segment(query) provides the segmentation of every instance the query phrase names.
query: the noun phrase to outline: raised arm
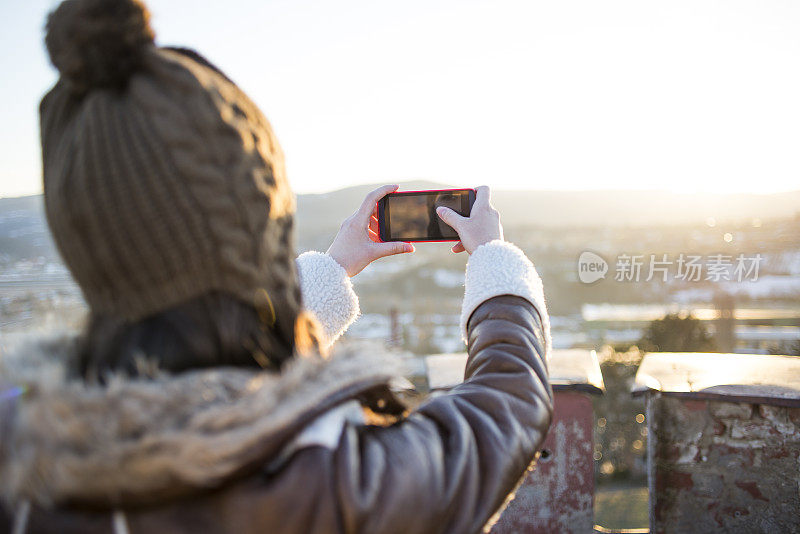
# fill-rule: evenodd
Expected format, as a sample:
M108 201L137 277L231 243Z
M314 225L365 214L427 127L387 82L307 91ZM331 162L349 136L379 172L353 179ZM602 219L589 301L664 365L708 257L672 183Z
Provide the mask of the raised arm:
M503 506L505 500L524 476L547 432L552 415L552 395L548 382L546 355L549 345L546 327L546 311L536 295L525 288L538 287L538 277L527 259L511 244L496 242L481 247L469 262L467 278L467 295L471 291L470 282L478 284L489 275L482 261L471 262L483 255L512 254L521 264L498 266L507 273L523 269L531 276L522 287L513 280L506 288L494 287L503 293L478 304L465 320L469 354L464 383L446 393L433 397L401 423L389 428L353 425L347 426L334 456L338 477L336 490L346 532L479 532Z
M480 188L470 218L459 217L453 212L440 212L440 216L460 233L461 241L453 251L469 251L461 323L469 354L463 383L446 393L435 394L403 421L389 427L370 426L354 422L341 422L331 433L338 437L325 446L306 448L296 460L296 469L284 475L291 478L309 468L314 472L330 473L332 480L318 504L331 500L323 509L334 510L341 530L348 532L445 532L462 533L479 532L495 517L531 465L549 427L552 414L552 396L547 373L547 355L550 348L549 323L540 280L532 264L516 246L503 241L498 213L490 206L487 188Z
M349 278L359 273L374 260L390 255L413 252L414 248L411 244L398 242L382 243L378 238L378 225L375 210L377 201L388 193L397 190L398 185L387 185L373 190L367 195L359 208L343 222L332 244L326 253L308 252L298 257L297 264L302 294L305 308L316 316L322 326L327 339L327 345L333 344L356 319L360 313L358 300Z
M344 268L340 265L328 254L313 251L301 254L296 261L304 308L315 315L324 332L326 346L332 345L360 315L359 299L353 289L352 283Z

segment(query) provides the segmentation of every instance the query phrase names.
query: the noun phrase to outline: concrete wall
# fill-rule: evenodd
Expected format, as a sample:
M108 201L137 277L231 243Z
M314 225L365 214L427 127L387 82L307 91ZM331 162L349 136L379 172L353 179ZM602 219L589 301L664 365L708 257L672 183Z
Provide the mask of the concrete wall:
M659 533L684 532L800 532L800 408L777 407L768 405L697 400L651 393L648 397L648 451L651 517L651 532Z

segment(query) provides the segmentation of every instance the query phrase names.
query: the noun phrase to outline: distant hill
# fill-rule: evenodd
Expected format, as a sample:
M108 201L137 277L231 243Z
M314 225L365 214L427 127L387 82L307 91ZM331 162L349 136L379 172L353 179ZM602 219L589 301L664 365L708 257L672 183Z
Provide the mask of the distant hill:
M519 191L499 190L493 192L493 203L501 213L505 227L526 226L567 227L584 226L601 227L703 224L710 216L719 222L757 218L764 219L800 216L800 191L772 194L685 194L657 191ZM300 248L319 248L330 242L342 220L353 212L368 192L381 184L370 184L346 188L322 194L304 194L298 196L297 228ZM0 255L27 257L31 255L52 256L54 252L45 221L41 194L24 197L0 199ZM402 182L402 189L425 189L455 187L450 185L426 181Z
M792 217L800 214L800 190L785 193L765 194L687 194L662 191L630 191L599 190L595 191L499 191L493 195L494 204L510 224L539 224L549 226L622 226L677 225L703 224L710 216L717 221L740 221L754 218L765 219Z
M586 191L544 191L498 190L492 192L492 202L500 210L505 225L576 226L633 226L703 224L710 216L719 221L780 218L800 215L800 191L762 195L754 194L684 194L661 191L620 191L608 190ZM338 221L349 214L359 205L365 194L381 184L372 184L347 188L322 194L298 196L298 224L317 226ZM456 187L451 185L432 182L415 181L402 183L402 189L422 189Z
M0 260L6 260L13 261L17 259L43 257L49 259L57 259L57 254L48 229L44 213L43 199L41 195L0 199Z
M27 212L40 215L43 214L43 195L31 195L27 196L6 198L0 198L0 220L4 220L12 212Z

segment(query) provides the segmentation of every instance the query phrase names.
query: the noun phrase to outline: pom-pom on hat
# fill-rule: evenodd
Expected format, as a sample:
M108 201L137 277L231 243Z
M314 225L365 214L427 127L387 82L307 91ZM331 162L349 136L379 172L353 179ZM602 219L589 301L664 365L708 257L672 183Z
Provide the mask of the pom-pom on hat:
M154 43L154 34L149 24L150 15L145 6L136 0L126 1L92 0L67 0L49 16L47 25L46 46L52 61L64 80L70 83L74 92L81 92L93 87L105 87L124 88L130 75L142 65L144 50Z
M93 311L135 321L211 291L225 292L251 304L265 291L279 314L287 314L285 326L290 329L301 305L294 260L293 229L294 198L287 184L282 151L268 121L252 101L220 71L195 52L156 47L146 8L137 0L66 0L48 17L46 43L52 61L60 73L60 80L43 99L40 108L45 203L48 220L56 244Z

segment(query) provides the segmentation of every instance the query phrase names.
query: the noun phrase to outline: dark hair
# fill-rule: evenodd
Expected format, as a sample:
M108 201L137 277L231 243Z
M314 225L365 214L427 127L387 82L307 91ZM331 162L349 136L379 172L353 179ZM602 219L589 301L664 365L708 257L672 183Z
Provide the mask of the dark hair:
M73 366L74 373L86 379L101 381L111 372L142 376L154 375L157 371L180 372L192 369L225 366L261 368L276 370L293 357L296 351L303 352L319 347L316 322L303 312L297 317L286 317L279 313L274 325L268 325L254 307L226 294L215 292L197 297L177 306L135 322L130 322L106 315L92 314Z

